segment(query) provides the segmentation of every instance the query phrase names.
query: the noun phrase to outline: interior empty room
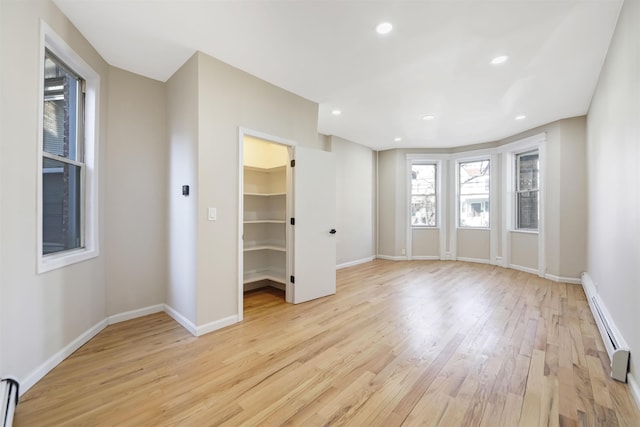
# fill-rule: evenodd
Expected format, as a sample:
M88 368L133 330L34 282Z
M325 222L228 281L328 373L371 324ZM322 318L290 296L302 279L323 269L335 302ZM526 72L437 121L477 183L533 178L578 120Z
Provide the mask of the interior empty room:
M0 259L0 373L2 416L15 426L74 425L241 425L640 426L640 314L640 191L640 0L476 2L220 1L1 0Z

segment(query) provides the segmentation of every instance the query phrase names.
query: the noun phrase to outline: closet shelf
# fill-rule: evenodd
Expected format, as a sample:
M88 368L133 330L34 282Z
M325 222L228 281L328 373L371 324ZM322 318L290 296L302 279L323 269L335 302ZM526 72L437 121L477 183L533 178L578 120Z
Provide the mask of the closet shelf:
M271 250L275 251L286 252L286 248L283 246L279 245L265 244L260 244L262 245L251 246L247 247L246 245L244 248L244 252L258 251L263 250Z
M285 195L287 194L283 192L273 193L263 193L249 192L245 192L244 195L245 196L267 197L287 196Z
M265 269L265 270L246 272L244 273L244 277L243 284L264 280L269 280L280 283L286 284L285 273L282 271L271 269Z
M248 171L253 171L257 172L270 173L284 172L286 169L286 165L283 165L270 168L256 167L254 166L244 165L244 169Z
M271 219L265 219L261 220L246 220L242 223L247 224L260 224L267 223L282 224L286 223L286 220L282 219L283 220Z

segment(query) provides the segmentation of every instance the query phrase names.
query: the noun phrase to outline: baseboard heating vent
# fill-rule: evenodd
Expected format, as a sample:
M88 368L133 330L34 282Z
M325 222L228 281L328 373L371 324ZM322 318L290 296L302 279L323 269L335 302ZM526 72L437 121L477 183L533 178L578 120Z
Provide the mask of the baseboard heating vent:
M585 291L589 305L599 330L611 362L611 377L616 380L622 382L626 382L629 363L630 354L629 350L610 318L609 314L600 302L591 279L587 273L583 273L581 278L583 287Z
M10 427L13 423L13 417L19 398L19 385L16 380L9 378L3 378L0 382L0 426L5 427Z

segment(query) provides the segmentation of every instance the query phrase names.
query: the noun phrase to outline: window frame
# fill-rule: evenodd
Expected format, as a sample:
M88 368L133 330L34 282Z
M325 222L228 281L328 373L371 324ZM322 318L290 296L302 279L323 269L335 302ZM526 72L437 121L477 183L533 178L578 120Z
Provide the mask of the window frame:
M412 161L409 170L409 212L408 219L411 229L436 229L440 228L440 184L441 178L439 161ZM413 224L411 220L412 216L411 208L414 195L420 196L424 194L414 194L412 190L412 183L411 185L412 178L413 166L419 166L417 165L428 166L432 166L435 168L434 173L434 177L435 181L434 186L434 191L433 195L435 199L435 224L431 225ZM426 194L424 195L428 196L431 194Z
M41 39L39 69L37 153L37 243L37 273L39 274L67 266L99 256L98 231L98 132L100 76L59 36L43 21L41 21ZM44 70L46 49L69 69L85 81L84 108L84 124L81 128L83 140L82 150L84 157L82 162L64 158L63 162L77 166L82 163L82 172L80 188L82 203L80 218L81 226L81 247L43 255L43 158L59 160L58 156L45 152L43 144L44 106Z
M538 148L527 150L514 153L513 157L515 162L514 167L514 193L513 205L514 209L513 214L513 221L514 231L525 232L538 232L540 227L540 178L540 166L538 166L537 175L538 173L536 189L522 190L520 187L520 170L521 162L520 160L522 156L536 154L538 158L538 164L540 164L540 152ZM521 226L521 221L519 197L520 193L526 193L535 192L537 196L536 228L524 227Z
M486 230L491 230L493 217L492 214L492 185L493 167L492 156L487 156L456 159L455 182L455 192L456 202L455 223L457 229ZM481 226L461 225L460 208L461 210L461 195L460 168L462 164L482 162L483 161L489 162L489 172L488 176L489 182L489 189L484 193L477 193L482 195L486 194L489 204L489 211L488 226Z

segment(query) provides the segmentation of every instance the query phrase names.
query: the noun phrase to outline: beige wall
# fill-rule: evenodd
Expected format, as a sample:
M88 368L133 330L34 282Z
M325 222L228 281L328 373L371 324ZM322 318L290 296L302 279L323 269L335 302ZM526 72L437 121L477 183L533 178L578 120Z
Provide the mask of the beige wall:
M546 138L546 165L545 230L546 274L555 279L578 281L581 273L586 267L586 174L584 166L585 146L585 117L576 117L547 124L497 142L468 147L466 152L459 148L451 150L418 150L398 149L379 152L379 195L380 199L379 244L378 254L395 258L402 257L401 250L406 247L406 220L407 214L406 185L406 154L450 155L450 159L442 161L442 167L448 169L443 176L445 188L441 226L445 242L445 256L451 249L451 243L455 238L457 257L472 258L494 262L491 258L491 241L487 230L455 230L455 157L472 155L473 150L483 150L487 153L505 144L545 132ZM502 168L502 154L496 154L494 163L495 181L491 185L497 189L492 204L492 225L497 257L504 258L502 243L502 224L504 220L502 209L502 187L505 177ZM510 232L508 238L511 243L511 264L537 269L537 239ZM413 232L412 247L419 247L432 244L427 241L422 242L423 234ZM524 253L535 253L535 257L525 261Z
M336 264L339 265L370 258L375 255L373 226L374 222L374 194L375 190L374 163L373 151L369 148L337 137L331 137L331 152L335 153L336 159L336 228L338 232L336 236Z
M640 275L640 194L638 187L640 179L640 56L640 2L636 0L626 0L623 5L618 22L588 115L587 132L588 147L587 163L589 195L588 206L588 269L603 302L630 348L631 354L631 371L637 385L640 373L640 311L637 306L640 301L640 287L637 282Z
M295 141L298 145L321 149L317 133L318 105L270 84L202 53L197 53L195 59L197 63L197 114L198 120L197 163L198 189L193 193L197 200L197 244L196 301L197 307L196 326L204 325L238 316L238 223L240 216L238 209L239 190L238 186L239 166L238 132L240 126L280 138ZM218 221L207 221L207 207L217 207Z
M537 233L532 233L510 232L510 246L511 250L510 257L510 264L514 266L537 271L538 269L538 247L539 237Z
M440 258L440 230L436 228L414 228L412 231L412 248L411 255L413 259L423 257L433 258L432 257Z
M457 229L456 256L458 258L490 262L490 231L485 229Z
M404 240L397 232L399 223L404 224L402 216L398 214L398 209L404 209L404 202L397 200L397 178L396 173L398 166L396 149L378 152L378 244L377 255L394 257L400 255L400 250L396 242L401 239Z
M168 179L167 193L169 207L168 216L167 276L166 303L195 326L196 322L196 309L197 287L196 281L197 261L197 240L198 236L197 221L198 193L199 184L197 175L199 131L198 124L198 56L194 55L166 83L167 97ZM181 189L183 185L190 185L190 196L182 196Z
M107 171L106 167L108 79L108 66L90 45L50 1L40 0L21 1L3 0L0 25L1 37L2 75L0 79L2 111L0 173L2 183L0 260L1 294L0 340L2 344L0 375L13 375L28 388L44 372L38 371L47 360L88 330L103 321L107 316L104 243L107 230L105 216ZM41 58L40 45L40 22L41 18L79 55L101 76L98 129L99 211L100 255L96 258L42 274L36 274L36 196L39 116L39 86Z
M108 84L109 92L107 162L108 168L106 202L106 215L109 220L109 230L106 239L107 310L110 315L164 303L166 286L167 236L166 222L167 216L167 190L166 97L165 84L112 67L110 67Z

